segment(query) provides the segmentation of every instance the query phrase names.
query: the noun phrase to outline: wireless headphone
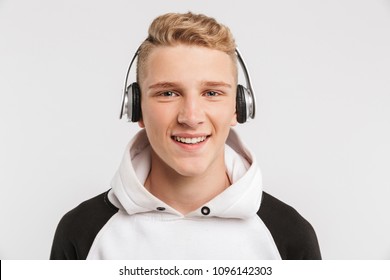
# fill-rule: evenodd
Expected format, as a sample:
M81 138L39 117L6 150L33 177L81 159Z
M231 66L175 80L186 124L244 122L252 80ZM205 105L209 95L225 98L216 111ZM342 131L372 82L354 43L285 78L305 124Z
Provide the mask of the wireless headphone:
M251 81L250 76L244 61L238 49L235 50L236 55L244 74L246 82L246 87L239 84L237 85L236 102L236 109L237 121L240 123L244 123L250 118L254 119L255 115L255 110L256 106L255 101L255 96L251 85ZM141 92L138 83L134 82L128 86L128 80L130 71L133 64L139 53L139 48L138 48L131 61L127 71L124 88L122 99L121 109L119 118L122 119L123 115L127 115L127 120L130 122L137 122L141 119L142 115L141 108Z

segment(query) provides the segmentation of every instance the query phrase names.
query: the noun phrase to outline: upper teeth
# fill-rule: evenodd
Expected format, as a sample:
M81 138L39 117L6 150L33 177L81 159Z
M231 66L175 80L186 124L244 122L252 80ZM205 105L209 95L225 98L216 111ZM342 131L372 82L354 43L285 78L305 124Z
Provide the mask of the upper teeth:
M204 141L206 138L206 136L199 137L193 138L189 138L174 136L174 139L177 141L188 144L194 144Z

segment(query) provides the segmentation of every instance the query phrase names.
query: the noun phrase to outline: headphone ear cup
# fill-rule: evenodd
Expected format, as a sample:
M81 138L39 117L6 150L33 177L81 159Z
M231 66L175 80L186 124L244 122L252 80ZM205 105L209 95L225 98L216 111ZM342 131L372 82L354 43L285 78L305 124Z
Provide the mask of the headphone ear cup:
M247 108L245 94L245 89L241 84L237 85L236 102L236 111L237 121L240 123L245 123L247 119Z
M132 105L131 112L130 111L129 114L130 117L130 112L131 114L131 121L133 122L137 122L141 119L142 115L141 108L141 92L138 83L134 82L131 86L132 92Z

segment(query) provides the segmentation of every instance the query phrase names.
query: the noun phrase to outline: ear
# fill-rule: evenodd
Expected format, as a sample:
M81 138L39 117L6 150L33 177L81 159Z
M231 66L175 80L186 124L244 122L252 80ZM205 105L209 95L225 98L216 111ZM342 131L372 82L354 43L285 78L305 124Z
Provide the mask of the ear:
M145 125L142 119L141 118L138 122L139 127L141 128L145 128Z
M231 121L230 126L232 126L232 127L237 125L238 121L237 120L237 113L235 113L234 112L233 117Z

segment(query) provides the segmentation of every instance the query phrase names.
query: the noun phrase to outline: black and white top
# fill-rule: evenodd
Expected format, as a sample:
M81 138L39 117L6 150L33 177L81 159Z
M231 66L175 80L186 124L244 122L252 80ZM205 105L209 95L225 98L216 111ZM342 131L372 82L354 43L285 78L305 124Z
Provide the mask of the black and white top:
M157 198L145 189L143 185L150 170L150 147L145 131L141 130L129 144L119 168L112 181L110 190L89 200L84 202L66 214L61 220L57 228L52 247L50 259L320 259L321 255L316 235L311 225L294 209L263 191L261 173L255 158L243 144L232 129L229 135L225 149L225 158L226 166L232 185L223 192L207 203L191 213L184 215Z

